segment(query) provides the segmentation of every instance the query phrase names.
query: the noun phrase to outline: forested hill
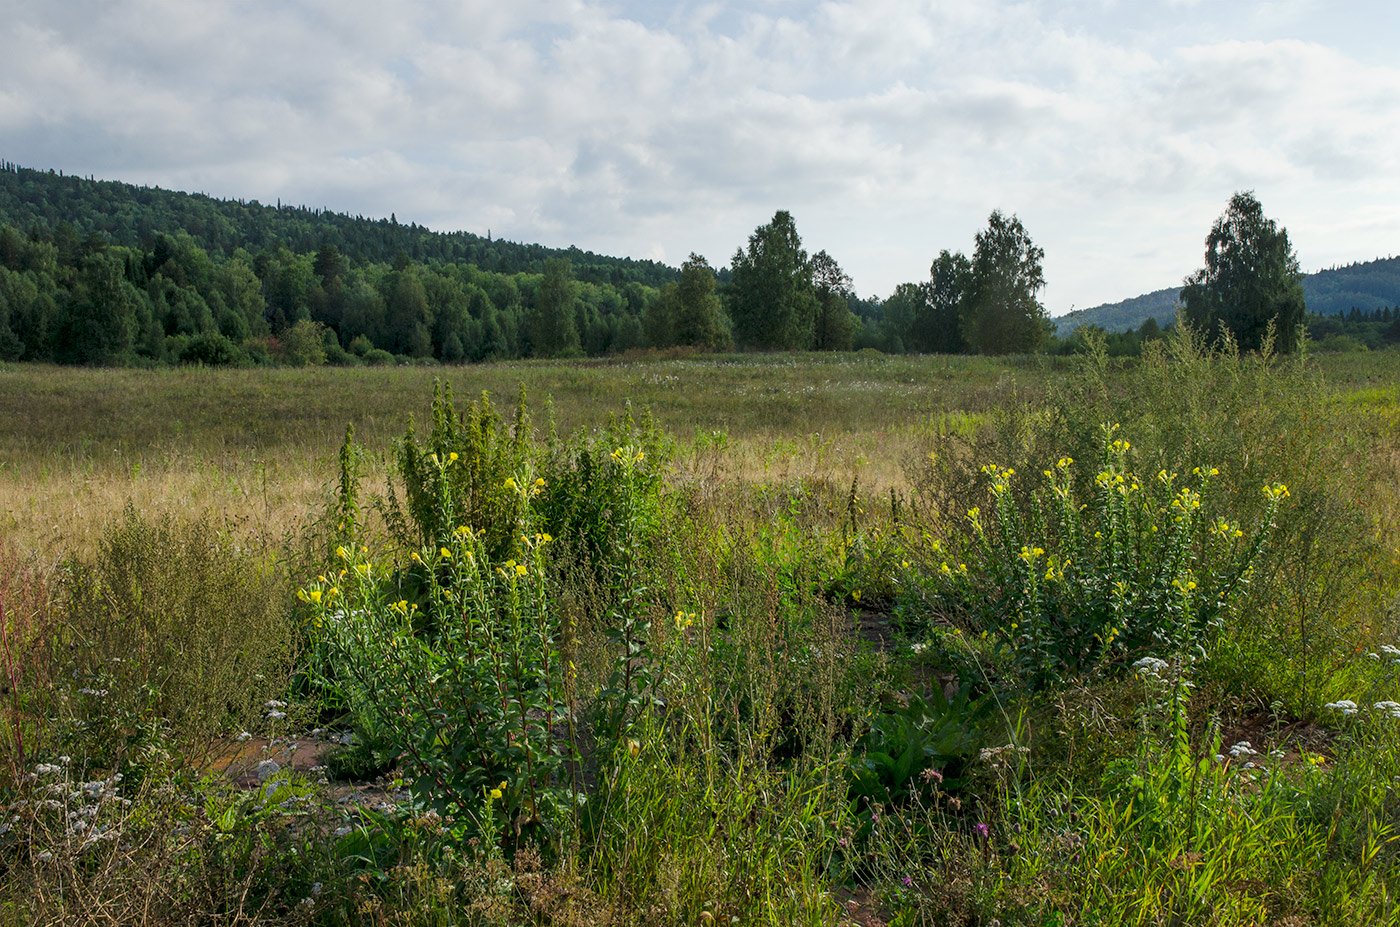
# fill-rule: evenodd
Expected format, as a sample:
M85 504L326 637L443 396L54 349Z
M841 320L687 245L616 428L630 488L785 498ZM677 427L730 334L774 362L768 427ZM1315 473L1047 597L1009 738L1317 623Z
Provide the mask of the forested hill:
M183 230L211 257L229 257L239 247L253 253L284 247L294 253L314 252L328 244L354 262L389 263L404 256L419 263L469 264L494 273L542 273L547 258L569 259L575 280L619 286L634 282L655 288L680 277L676 269L655 261L610 257L574 248L560 249L488 238L466 232L437 232L413 223L402 225L394 219L371 219L300 206L264 205L257 201L221 200L207 196L29 169L5 162L0 170L0 222L23 230L39 224L53 230L64 223L71 224L80 239L92 234L104 234L113 245L148 248L156 234Z
M1331 316L1348 314L1355 310L1366 315L1386 308L1400 306L1400 257L1390 257L1328 269L1303 276L1303 285L1307 310L1312 315ZM1111 333L1137 329L1150 317L1161 326L1174 320L1181 286L1159 290L1119 302L1071 312L1055 320L1059 334L1065 335L1082 326L1096 325Z

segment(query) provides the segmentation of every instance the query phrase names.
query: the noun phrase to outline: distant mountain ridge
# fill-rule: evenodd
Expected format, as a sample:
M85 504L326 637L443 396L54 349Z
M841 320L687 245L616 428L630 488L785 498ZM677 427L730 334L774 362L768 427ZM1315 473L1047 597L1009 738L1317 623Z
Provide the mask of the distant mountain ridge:
M1355 309L1366 312L1400 305L1400 257L1387 257L1324 270L1303 276L1303 286L1308 313L1320 315L1341 315ZM1163 326L1175 318L1181 286L1158 290L1122 301L1074 311L1053 320L1060 335L1066 335L1083 326L1096 325L1110 332L1136 330L1150 317Z
M564 249L512 242L461 231L437 232L415 223L401 224L395 219L374 219L301 206L218 199L210 196L35 170L7 162L0 164L0 222L23 230L37 224L53 229L66 222L81 236L102 234L119 246L142 247L155 233L187 232L201 248L213 255L227 256L240 247L252 251L285 247L294 252L311 252L330 244L352 261L393 262L401 253L415 261L472 264L486 271L502 273L541 273L546 258L569 258L576 280L618 286L633 282L655 287L679 278L679 270L656 261L604 256L574 247Z

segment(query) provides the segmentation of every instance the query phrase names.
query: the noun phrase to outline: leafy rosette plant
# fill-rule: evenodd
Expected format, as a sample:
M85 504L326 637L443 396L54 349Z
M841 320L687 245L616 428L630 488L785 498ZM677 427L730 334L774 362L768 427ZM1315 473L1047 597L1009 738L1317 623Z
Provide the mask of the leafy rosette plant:
M1116 426L1108 426L1090 501L1081 504L1073 489L1073 459L1065 456L1043 472L1044 484L1019 503L1012 489L1015 471L992 465L982 467L990 482L990 512L975 507L966 514L965 563L939 565L944 594L959 605L976 631L995 636L1013 653L1017 668L1030 685L1041 688L1069 675L1124 665L1145 652L1176 652L1206 647L1212 630L1228 617L1270 536L1278 509L1289 492L1284 484L1265 485L1266 506L1259 522L1247 530L1213 511L1211 491L1214 468L1196 468L1188 477L1162 471L1146 479L1131 468L1131 443L1115 436Z

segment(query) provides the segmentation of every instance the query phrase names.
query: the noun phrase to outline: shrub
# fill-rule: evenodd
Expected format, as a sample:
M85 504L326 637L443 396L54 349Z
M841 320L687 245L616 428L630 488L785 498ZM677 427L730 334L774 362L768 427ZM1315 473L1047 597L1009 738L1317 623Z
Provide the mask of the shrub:
M66 725L77 738L70 748L103 765L114 766L133 748L168 734L177 748L200 755L216 736L250 726L267 700L285 690L294 658L290 590L285 575L263 555L246 550L208 521L147 520L129 507L122 519L107 530L92 560L72 562L64 589L63 678L70 687Z
M42 719L51 711L52 639L57 623L50 585L43 573L22 559L11 543L0 540L0 752L11 783L17 783L28 771L28 759L44 750L47 731Z
M1106 426L1090 505L1080 505L1074 492L1073 459L1065 456L1044 472L1044 489L1033 489L1023 506L1011 492L1015 469L990 464L981 469L990 478L990 510L984 518L980 507L969 508L962 531L933 574L934 590L976 632L995 634L1012 657L1022 681L1037 689L1076 674L1115 667L1146 653L1175 654L1204 649L1212 630L1222 625L1260 557L1287 488L1279 483L1263 487L1267 505L1258 523L1248 531L1219 514L1211 483L1218 470L1198 468L1187 477L1161 469L1152 477L1140 477L1129 463L1132 447Z
M179 352L179 361L184 364L199 364L207 366L229 366L246 362L246 357L236 344L223 335L215 332L206 332L195 336L185 343Z
M314 636L327 650L324 663L335 675L324 682L343 691L359 723L404 756L415 774L413 787L419 799L442 813L475 818L475 828L494 837L506 827L552 830L557 824L557 807L571 800L558 779L566 744L559 727L573 731L563 700L568 671L558 652L558 630L545 576L548 535L537 531L530 498L539 492L526 470L508 479L513 492L510 559L494 557L486 530L472 528L450 489L458 481L448 472L416 473L439 492L436 506L426 526L449 525L410 555L426 584L423 606L400 596L400 576L366 547L341 546L339 570L312 583L299 594L312 607ZM414 459L423 466L446 472L464 463L462 457ZM500 514L492 524L506 528Z

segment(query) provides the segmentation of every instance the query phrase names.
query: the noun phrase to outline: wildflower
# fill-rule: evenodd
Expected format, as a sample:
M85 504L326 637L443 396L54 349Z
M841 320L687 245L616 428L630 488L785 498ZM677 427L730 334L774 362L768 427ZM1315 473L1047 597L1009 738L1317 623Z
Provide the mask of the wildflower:
M508 478L504 481L503 486L505 489L513 491L517 489L516 481L512 478Z
M42 763L35 767L35 772L41 776L53 775L62 771L62 767L52 764Z
M986 823L980 822L975 825L974 830L978 837L984 840L989 838L990 828Z
M1132 668L1140 675L1159 677L1163 671L1169 667L1167 661L1154 657L1148 656L1140 659L1132 664Z
M1345 718L1357 714L1358 710L1357 704L1353 701L1344 699L1328 703L1323 707L1327 709L1340 711Z
M635 758L639 756L641 745L639 741L633 738L628 738L626 744L629 755L633 758Z
M1400 703L1393 701L1381 701L1374 704L1376 710L1389 715L1392 719L1400 719Z
M1267 485L1263 487L1263 492L1270 502L1276 502L1291 495L1286 485L1282 483L1276 483L1271 485Z
M1258 751L1254 749L1249 741L1241 741L1230 747L1228 751L1232 757L1236 757L1253 756L1258 755Z
M242 731L237 735L235 739L240 742L246 741L252 738L252 735L246 731Z
M459 458L458 452L450 452L448 456L448 462L452 463L456 462Z
M492 788L489 793L489 797L493 800L498 800L502 798L503 792L498 788Z
M522 564L517 564L515 568L515 572L519 575L525 575L527 572L527 567Z
M441 557L444 559L451 559L452 555L451 551L445 547L441 547L439 552Z
M307 597L311 603L316 604L320 603L322 596L322 591L319 589L313 589L307 592Z

